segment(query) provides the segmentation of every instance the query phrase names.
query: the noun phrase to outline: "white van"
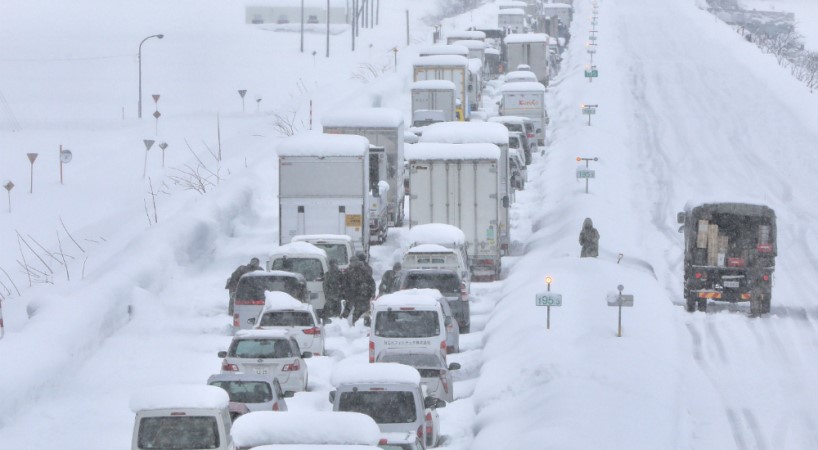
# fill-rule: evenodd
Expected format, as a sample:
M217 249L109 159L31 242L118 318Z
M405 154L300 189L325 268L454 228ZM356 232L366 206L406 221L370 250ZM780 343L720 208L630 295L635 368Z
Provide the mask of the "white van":
M445 316L438 299L440 295L438 291L427 289L410 289L382 296L373 302L369 351L369 361L374 362L381 351L388 349L423 348L439 351L445 361L447 350Z
M323 290L323 278L329 267L327 253L322 249L307 242L293 242L280 246L271 253L270 258L267 262L267 270L278 270L299 273L304 276L309 292L309 302L314 308L318 315L322 317L322 311L325 304L325 296Z
M373 419L364 414L353 412L342 413L325 411L284 412L261 411L247 413L237 419L231 431L236 450L245 450L264 445L303 445L325 446L346 445L377 445L380 438L380 429Z
M229 409L229 397L226 391L218 387L205 385L176 385L146 388L131 399L130 407L136 414L132 442L132 450L155 449L209 449L230 450L234 449L230 431L232 424Z
M352 239L349 235L326 234L319 234L317 235L298 235L293 237L291 242L307 242L325 251L330 260L335 259L340 270L344 271L348 268L351 258L353 258L356 250Z
M469 254L468 254L465 234L458 227L451 225L439 223L430 223L428 224L416 225L412 227L406 235L403 246L408 249L423 244L435 244L453 250L456 254L458 265L457 269L466 285L468 291L470 291L470 285L471 273L469 269ZM442 267L425 266L416 268L451 268L449 267ZM402 265L407 268L406 262Z
M329 399L333 406L333 411L356 412L368 415L376 422L382 433L409 432L416 433L427 447L436 446L439 440L439 420L436 408L445 406L446 402L437 398L425 395L419 372L412 367L394 363L377 363L375 364L349 364L334 371L331 381L336 390L329 393Z

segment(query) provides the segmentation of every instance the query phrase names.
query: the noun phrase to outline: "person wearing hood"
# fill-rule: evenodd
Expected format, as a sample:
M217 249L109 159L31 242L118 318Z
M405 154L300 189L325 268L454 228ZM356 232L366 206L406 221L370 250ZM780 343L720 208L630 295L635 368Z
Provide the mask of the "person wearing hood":
M255 257L252 257L249 264L239 266L231 275L228 279L225 287L229 292L229 304L228 311L231 316L233 315L234 302L236 290L239 280L244 274L258 270L262 270L259 259Z
M599 239L599 234L596 228L594 228L591 218L585 218L582 229L579 236L579 242L581 246L581 257L598 257Z
M369 311L370 307L370 302L375 294L376 285L371 273L360 259L354 258L351 262L349 267L344 274L345 284L345 294L346 304L341 317L346 319L352 312L352 321L353 325L363 314Z
M398 290L398 285L400 277L401 267L402 267L400 262L396 262L391 270L387 270L383 275L379 287L379 295L383 295L388 294L394 292Z

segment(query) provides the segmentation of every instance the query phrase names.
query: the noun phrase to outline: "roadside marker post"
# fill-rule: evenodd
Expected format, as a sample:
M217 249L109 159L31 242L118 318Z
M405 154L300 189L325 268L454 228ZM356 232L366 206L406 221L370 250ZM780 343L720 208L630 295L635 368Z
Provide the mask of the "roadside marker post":
M576 158L577 162L585 161L586 165L585 168L577 167L576 172L576 179L585 179L585 193L588 194L589 192L589 179L595 178L595 170L589 169L589 161L598 161L598 157L578 157Z
M580 104L581 108L582 114L588 115L588 126L591 126L591 116L596 114L596 111L598 107L598 104Z
M622 294L624 286L620 284L617 287L619 293L612 293L608 294L607 299L608 306L618 307L618 330L617 337L622 337L622 307L634 307L634 299L633 295Z
M553 280L551 276L546 276L545 281L547 285L547 292L536 294L535 300L537 306L547 306L547 329L550 329L550 308L553 306L557 307L562 305L562 295L557 293L551 293L550 287Z

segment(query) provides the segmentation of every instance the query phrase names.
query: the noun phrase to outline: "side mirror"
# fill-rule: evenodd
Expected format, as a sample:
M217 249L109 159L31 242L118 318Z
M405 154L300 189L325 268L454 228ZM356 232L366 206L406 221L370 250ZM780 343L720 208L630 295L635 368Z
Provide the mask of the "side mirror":
M283 395L284 398L290 398L294 397L295 393L294 391L285 391Z
M254 317L250 317L252 318L247 319L247 323L251 325L255 325L256 321L256 318Z
M446 406L446 402L442 400L438 399L435 400L437 400L435 406L435 408L442 408Z
M685 222L686 216L684 212L681 212L677 213L677 223L682 224L686 223Z
M462 366L458 363L451 363L448 368L448 370L459 370L461 367Z
M330 391L329 394L328 399L329 397L329 402L334 404L335 399L336 395L336 391Z
M510 206L510 201L508 196L504 196L502 200L502 206L505 208L509 208Z
M444 325L448 326L449 325L453 322L452 321L450 317L445 317L444 321Z
M437 405L438 399L434 397L429 396L424 399L424 408L435 408Z
M301 358L303 359L307 359L312 357L313 355L313 353L311 352L304 352L301 354Z
M225 358L227 356L227 352L225 351L219 351L217 355L220 358Z

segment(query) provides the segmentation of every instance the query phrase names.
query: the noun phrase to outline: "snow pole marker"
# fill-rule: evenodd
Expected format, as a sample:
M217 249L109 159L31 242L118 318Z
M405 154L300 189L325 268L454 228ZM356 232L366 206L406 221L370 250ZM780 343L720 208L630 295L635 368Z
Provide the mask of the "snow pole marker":
M634 307L634 296L622 294L624 286L620 284L617 287L619 293L609 293L607 296L607 300L608 306L618 307L618 330L617 337L622 337L622 307Z
M547 292L536 294L535 298L536 306L547 306L547 329L550 330L550 310L551 306L556 306L554 307L562 306L562 295L557 293L552 293L550 288L553 280L551 276L549 275L544 278L547 286Z

